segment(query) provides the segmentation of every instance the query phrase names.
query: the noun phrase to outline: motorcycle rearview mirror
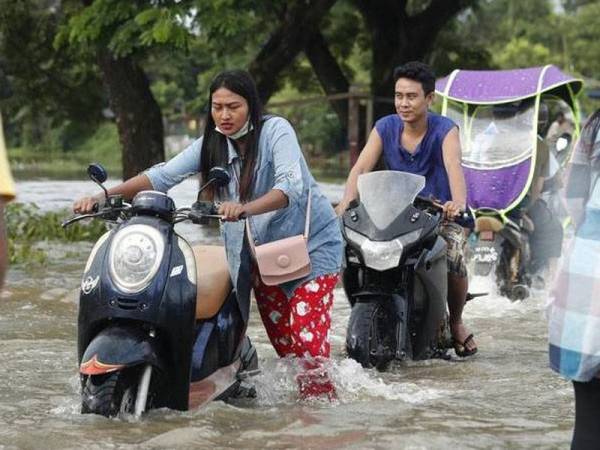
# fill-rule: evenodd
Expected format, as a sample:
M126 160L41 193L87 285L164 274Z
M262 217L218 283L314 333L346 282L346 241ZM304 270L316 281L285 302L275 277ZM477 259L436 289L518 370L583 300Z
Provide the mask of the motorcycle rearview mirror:
M570 144L572 138L570 134L568 133L563 133L557 140L555 146L557 152L560 152L566 149Z
M90 179L101 187L105 194L105 197L108 201L108 193L107 189L102 185L107 179L107 173L103 166L97 163L93 163L88 166L87 173Z

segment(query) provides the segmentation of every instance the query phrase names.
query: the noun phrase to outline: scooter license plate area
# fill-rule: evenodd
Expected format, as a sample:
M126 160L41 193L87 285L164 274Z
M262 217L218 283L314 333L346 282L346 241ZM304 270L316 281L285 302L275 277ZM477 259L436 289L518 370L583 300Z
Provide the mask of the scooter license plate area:
M493 241L494 239L494 232L489 230L485 231L481 231L479 236L481 241Z

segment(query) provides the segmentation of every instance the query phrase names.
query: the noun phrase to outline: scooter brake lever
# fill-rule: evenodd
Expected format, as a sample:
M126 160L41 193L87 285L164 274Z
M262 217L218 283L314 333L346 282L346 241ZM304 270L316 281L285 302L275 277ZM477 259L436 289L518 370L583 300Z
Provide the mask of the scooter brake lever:
M62 222L61 225L62 228L65 228L73 223L83 219L88 218L94 217L98 214L83 214L85 215L80 215L72 217Z

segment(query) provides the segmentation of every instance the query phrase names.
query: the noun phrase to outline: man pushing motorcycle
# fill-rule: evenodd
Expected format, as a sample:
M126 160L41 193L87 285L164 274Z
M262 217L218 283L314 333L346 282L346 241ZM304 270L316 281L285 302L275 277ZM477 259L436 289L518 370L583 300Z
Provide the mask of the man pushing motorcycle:
M468 285L464 256L465 236L462 227L453 221L466 207L466 186L461 164L461 149L457 125L449 119L429 111L429 107L434 99L435 76L430 67L423 63L414 61L396 68L394 75L395 84L394 103L397 114L388 115L377 121L356 163L351 170L346 183L344 195L336 209L337 215L342 215L349 205L357 196L357 182L359 175L372 171L382 154L388 169L414 173L425 177L426 185L419 195L432 197L441 202L447 219L439 231L447 243L448 281L448 306L451 332L455 351L458 356L464 357L476 354L477 348L472 335L463 324L462 313L466 301Z

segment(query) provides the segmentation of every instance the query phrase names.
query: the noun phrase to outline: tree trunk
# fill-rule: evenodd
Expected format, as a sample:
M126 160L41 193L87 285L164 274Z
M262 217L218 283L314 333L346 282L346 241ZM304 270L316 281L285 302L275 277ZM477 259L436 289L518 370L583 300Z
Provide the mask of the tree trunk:
M297 0L288 3L280 24L250 65L249 70L256 82L261 101L266 104L273 93L278 90L281 71L287 67L304 48L309 39L316 33L323 17L337 0Z
M334 57L330 52L324 37L318 30L308 42L304 50L307 57L323 89L327 95L340 94L348 92L350 88L349 83ZM348 125L348 100L332 100L330 103L332 108L336 113L344 130L345 136Z
M371 86L372 94L380 99L393 98L393 72L395 67L411 60L423 60L430 50L438 34L450 19L463 9L473 4L478 0L432 0L426 9L413 16L409 16L406 10L407 1L389 0L357 0L357 5L366 22L372 36L372 53ZM393 112L393 105L388 102L376 101L374 108L374 118L376 119Z
M151 91L149 82L142 68L130 57L115 58L107 51L102 51L98 58L99 65L103 74L103 78L108 90L111 108L115 114L122 151L123 179L128 179L151 166L165 160L164 145L164 134L161 110Z

